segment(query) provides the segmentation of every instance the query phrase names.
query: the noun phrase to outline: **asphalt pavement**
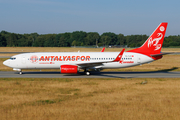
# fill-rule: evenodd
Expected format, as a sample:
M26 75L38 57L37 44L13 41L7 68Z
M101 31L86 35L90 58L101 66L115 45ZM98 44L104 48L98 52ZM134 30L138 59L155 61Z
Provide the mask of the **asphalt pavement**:
M6 71L0 71L0 78L180 78L180 72L173 72L161 71L143 72L90 72L92 73L88 76L83 73L84 72L80 72L77 74L60 74L60 72L40 72L42 71L36 72L23 72L22 76L21 74L20 76L18 72Z

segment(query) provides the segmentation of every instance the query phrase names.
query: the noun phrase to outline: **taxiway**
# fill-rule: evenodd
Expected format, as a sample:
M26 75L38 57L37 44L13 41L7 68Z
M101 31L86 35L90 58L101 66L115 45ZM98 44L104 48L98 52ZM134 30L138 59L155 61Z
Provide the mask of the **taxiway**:
M84 72L80 72L77 74L60 74L60 72L23 72L23 74L21 75L18 74L18 72L6 71L0 71L0 78L180 78L180 72L161 71L143 72L91 72L91 75L88 76L83 73Z

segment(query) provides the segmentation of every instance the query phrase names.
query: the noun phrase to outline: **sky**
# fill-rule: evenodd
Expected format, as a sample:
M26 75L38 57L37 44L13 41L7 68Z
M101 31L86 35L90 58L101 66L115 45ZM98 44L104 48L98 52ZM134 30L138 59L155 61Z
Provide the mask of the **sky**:
M10 32L22 34L31 33L35 32L39 34L54 34L69 32L77 31L94 32L98 32L100 35L105 32L112 32L116 34L132 35L139 34L139 35L143 34L150 35L161 22L168 22L168 27L166 32L166 36L173 35L180 35L180 0L0 0L0 31L4 30Z

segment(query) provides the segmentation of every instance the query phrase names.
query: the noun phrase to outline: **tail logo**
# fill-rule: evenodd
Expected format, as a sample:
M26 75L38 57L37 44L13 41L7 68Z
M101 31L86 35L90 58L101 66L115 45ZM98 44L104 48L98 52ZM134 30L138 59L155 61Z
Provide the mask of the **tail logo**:
M161 44L158 44L161 39L163 38L163 34L161 33L157 33L157 38L152 39L152 36L148 41L148 48L152 46L155 46L155 49L153 50L159 50L161 48ZM162 26L159 28L162 33L165 29L164 26Z
M161 33L162 32L165 30L164 26L161 26L160 29Z

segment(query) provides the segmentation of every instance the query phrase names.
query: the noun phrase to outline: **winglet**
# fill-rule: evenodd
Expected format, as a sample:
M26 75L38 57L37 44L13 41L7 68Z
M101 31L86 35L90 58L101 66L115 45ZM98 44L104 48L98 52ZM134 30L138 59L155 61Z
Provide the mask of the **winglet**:
M125 50L124 48L118 55L114 61L112 62L117 62L121 60L122 57Z
M104 52L105 48L105 47L100 51L103 52Z

